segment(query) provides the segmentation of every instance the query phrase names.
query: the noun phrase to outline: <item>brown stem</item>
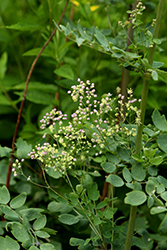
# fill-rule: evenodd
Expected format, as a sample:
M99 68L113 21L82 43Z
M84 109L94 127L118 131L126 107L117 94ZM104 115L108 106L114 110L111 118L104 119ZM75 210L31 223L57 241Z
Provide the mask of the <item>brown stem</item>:
M126 102L127 96L127 89L129 81L129 71L127 70L123 67L122 71L122 75L121 90L121 94L124 95L124 102ZM132 44L133 34L133 25L129 25L131 26L128 29L128 34L127 47L126 51L129 52L130 52L129 46ZM137 0L134 0L134 1L133 5L131 9L134 10L136 8Z
M108 181L107 183L105 179L103 190L101 198L100 196L100 201L102 201L106 198L104 197L108 197L108 192L109 184Z
M129 80L129 72L130 71L126 70L123 66L122 71L121 88L121 94L124 96L123 103L126 103L127 99L127 91ZM129 46L132 44L133 34L133 25L129 25L131 26L128 29L128 34L127 47L126 51L129 52L130 52ZM134 10L136 8L137 0L134 0L133 6L132 6L131 10ZM121 120L121 114L119 114L118 119L118 124ZM124 109L123 114L124 112L123 116L124 115L126 111L125 109L125 105L124 104ZM129 17L128 18L129 20Z
M12 150L10 154L8 169L7 175L6 186L9 189L10 178L12 169L13 157L13 156L15 149L15 144L18 132L19 127L22 114L24 104L26 96L28 86L32 73L37 62L40 56L46 47L52 39L55 34L57 27L56 27L49 38L44 45L34 60L30 69L27 77L26 84L24 91L22 100L21 105L20 107L18 116L15 130L12 143ZM58 22L58 26L60 24L66 10L67 6L69 2L69 0L67 0L65 6Z

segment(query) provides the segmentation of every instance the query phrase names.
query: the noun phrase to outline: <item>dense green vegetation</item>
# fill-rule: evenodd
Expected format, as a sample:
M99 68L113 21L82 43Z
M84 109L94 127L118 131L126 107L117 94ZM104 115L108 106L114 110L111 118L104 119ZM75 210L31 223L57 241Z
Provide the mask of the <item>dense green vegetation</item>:
M95 249L127 250L132 249L167 249L166 231L167 191L166 161L167 155L167 141L166 98L167 70L166 17L166 4L164 0L149 1L115 0L78 1L34 0L25 0L15 1L7 0L0 2L0 144L0 210L2 217L0 224L0 244L4 250L27 249L31 250L76 249L84 250Z

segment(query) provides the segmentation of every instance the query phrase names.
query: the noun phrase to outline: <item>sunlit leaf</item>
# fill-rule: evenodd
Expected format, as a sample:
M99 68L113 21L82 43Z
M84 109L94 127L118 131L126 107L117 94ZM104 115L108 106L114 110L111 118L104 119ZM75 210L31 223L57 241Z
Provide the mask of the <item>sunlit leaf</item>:
M133 206L138 206L142 204L147 200L147 196L146 195L143 191L135 190L136 191L132 191L126 194L125 203L128 204L132 205Z
M167 210L167 208L160 206L156 207L151 208L150 212L152 215L157 214L164 212L166 212Z
M107 176L106 181L107 182L108 182L114 186L116 187L120 187L124 185L124 182L121 177L118 176L113 174L111 174Z

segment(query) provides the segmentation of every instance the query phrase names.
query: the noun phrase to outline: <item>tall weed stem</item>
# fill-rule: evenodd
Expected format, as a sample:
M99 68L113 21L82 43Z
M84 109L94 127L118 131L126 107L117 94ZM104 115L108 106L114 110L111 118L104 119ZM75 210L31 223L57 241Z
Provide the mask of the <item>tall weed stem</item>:
M142 141L143 123L144 125L146 107L147 101L148 91L149 89L150 75L146 73L145 77L144 78L142 96L141 105L140 110L141 108L141 123L138 127L136 142L136 154L140 155ZM125 246L125 250L130 250L131 248L133 235L135 223L136 218L137 208L136 206L131 206L129 222L128 229ZM156 22L154 30L153 38L157 38L159 33L160 26L165 0L160 0L159 2L156 19ZM155 42L153 46L150 50L149 58L148 60L150 65L152 65L154 59L154 55L156 46Z
M32 73L37 62L40 56L44 50L50 42L54 36L56 32L57 28L58 27L56 27L49 38L39 52L33 62L30 69L26 80L26 84L25 86L23 95L20 107L19 112L17 119L16 126L12 142L12 150L10 153L9 163L8 167L6 183L6 187L9 189L11 173L12 171L12 166L14 157L15 145L17 137L20 124L22 114L25 101L28 87L32 74ZM69 0L67 0L65 6L58 22L58 26L60 24L63 17L65 13L67 6L69 2Z

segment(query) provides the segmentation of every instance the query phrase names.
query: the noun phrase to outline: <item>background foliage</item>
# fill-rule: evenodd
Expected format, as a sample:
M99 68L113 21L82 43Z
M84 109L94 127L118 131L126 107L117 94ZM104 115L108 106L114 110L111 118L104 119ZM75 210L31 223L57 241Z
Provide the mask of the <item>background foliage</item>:
M99 99L102 94L110 92L115 92L116 87L121 85L122 67L118 67L117 60L109 55L93 49L89 46L79 46L74 42L66 38L63 33L57 30L55 36L41 55L33 72L29 85L18 134L17 147L25 148L25 155L20 156L20 158L26 158L26 151L29 151L30 143L33 147L41 138L40 125L40 121L44 114L49 111L54 107L67 114L71 114L76 107L75 103L72 103L67 91L72 85L77 84L78 77L85 81L88 79L95 84ZM27 75L33 60L51 34L60 17L66 1L45 0L41 1L35 0L15 1L8 0L0 2L0 104L0 143L2 147L0 149L0 185L6 184L6 179L8 164L8 158L17 118L18 113ZM126 12L132 4L132 0L124 1L91 1L80 0L69 2L61 25L67 26L68 21L73 28L78 27L78 20L85 31L95 31L96 25L102 33L108 37L113 44L118 44L125 49L126 39L126 32L121 29L118 25L118 21L127 22L128 17ZM27 194L27 200L25 208L36 207L44 210L47 217L47 227L52 228L59 233L51 232L56 249L70 249L69 242L69 237L79 237L81 225L76 224L72 226L61 224L58 218L60 212L60 208L51 207L47 210L47 205L54 198L52 193L49 197L45 189L34 185L29 182L22 176L12 177L10 181L10 195L13 197L23 192ZM146 117L146 123L152 122L150 118L154 108L160 110L163 114L167 115L166 108L166 84L160 79L156 82L151 80ZM167 71L167 59L166 55L167 51L166 38L164 34L166 31L166 14L167 8L164 8L160 37L163 42L159 47L155 55L155 61L162 61L164 64L162 69ZM161 216L154 215L153 220L144 204L141 209L141 213L145 215L137 226L141 223L147 228L147 223L149 220L149 228L151 233L156 233L162 219ZM142 17L142 21L148 27L156 15L158 0L155 1L142 1L147 8ZM30 163L24 166L24 172L26 176L33 175L33 181L39 184L44 184L41 170L38 164ZM130 78L129 87L134 88L134 95L138 98L140 98L142 87L142 76L130 70ZM50 183L62 192L68 188L62 179L57 180L50 177ZM127 216L129 212L129 207L118 203L119 215ZM2 229L0 233L7 237L12 235L4 228L5 221L0 224ZM116 194L121 200L126 190L119 188ZM82 237L85 239L90 232L89 229L82 231ZM98 183L103 189L103 180L99 177ZM166 241L162 235L161 244ZM78 40L79 45L82 40ZM63 239L66 234L66 240Z

